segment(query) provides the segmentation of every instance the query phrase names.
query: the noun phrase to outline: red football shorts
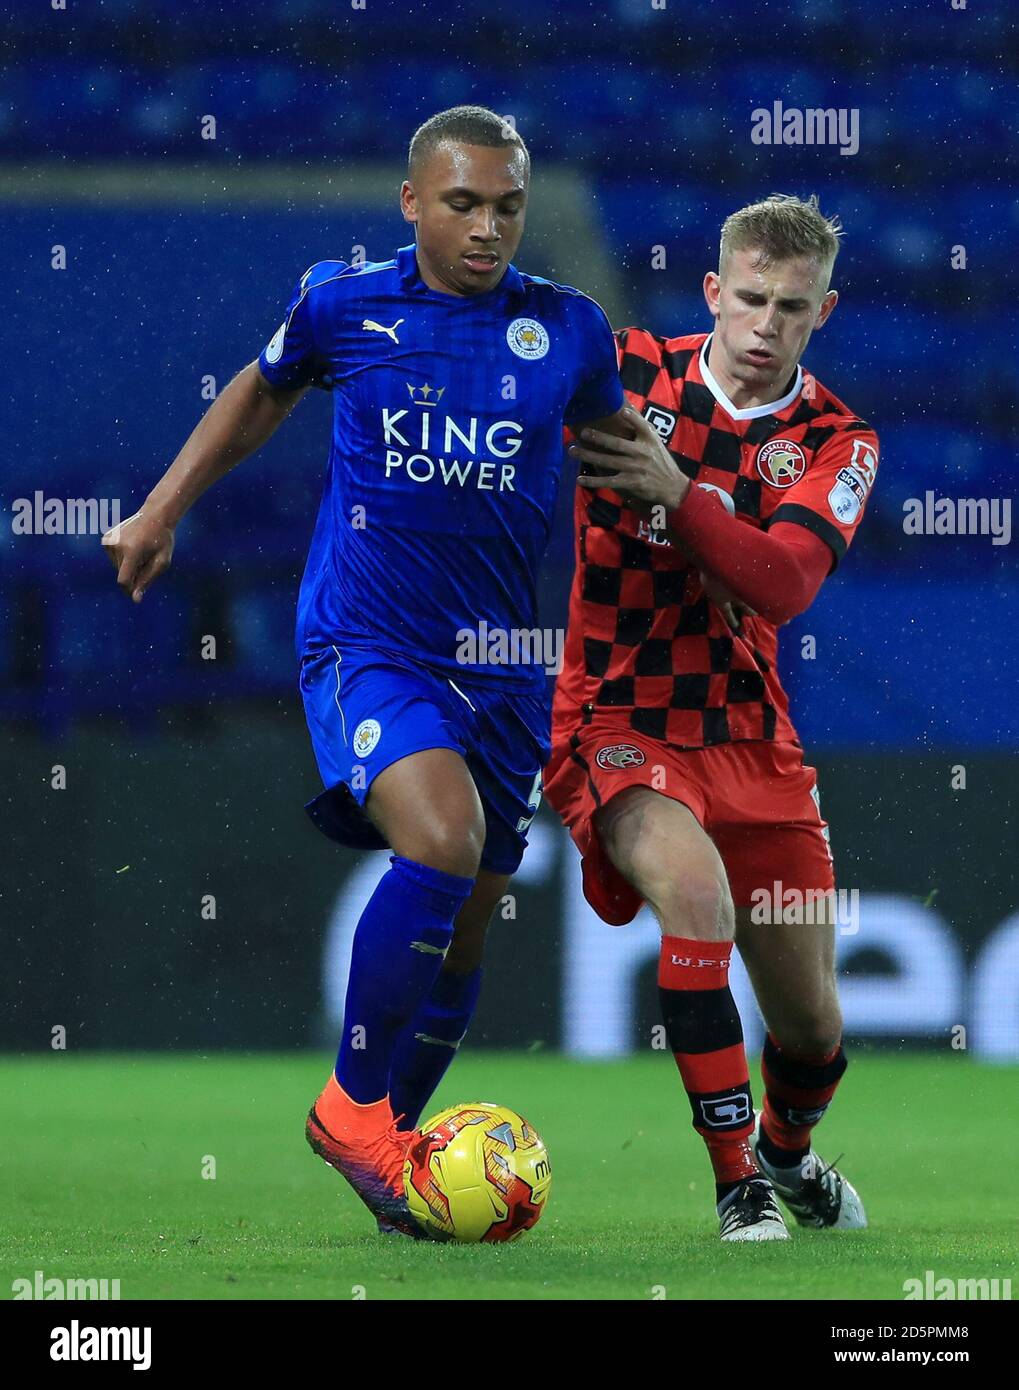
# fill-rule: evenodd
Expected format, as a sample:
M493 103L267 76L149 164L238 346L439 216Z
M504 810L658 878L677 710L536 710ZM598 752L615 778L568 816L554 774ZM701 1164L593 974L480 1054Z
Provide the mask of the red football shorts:
M582 856L584 895L603 920L617 926L632 921L643 901L604 853L594 827L595 813L624 788L640 785L687 806L713 841L725 866L735 907L753 907L755 889L773 893L775 882L805 895L835 890L827 826L820 813L815 770L803 764L802 749L794 743L761 741L734 742L701 749L679 749L623 727L604 722L553 731L552 755L545 771L545 796L567 826Z

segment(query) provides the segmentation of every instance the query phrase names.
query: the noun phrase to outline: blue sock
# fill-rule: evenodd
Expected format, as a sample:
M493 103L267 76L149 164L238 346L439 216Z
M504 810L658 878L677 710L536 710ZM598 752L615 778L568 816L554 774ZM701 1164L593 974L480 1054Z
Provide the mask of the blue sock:
M394 1048L399 1035L433 985L452 937L453 921L473 887L474 879L452 875L392 854L388 871L384 874L362 914L355 932L344 1014L343 1034L334 1070L342 1089L359 1104L370 1104L386 1096Z
M390 1096L394 1115L406 1117L398 1123L401 1129L415 1128L425 1106L437 1088L471 1022L479 997L482 973L481 966L464 975L441 969L427 998L423 1000L397 1041L390 1074Z

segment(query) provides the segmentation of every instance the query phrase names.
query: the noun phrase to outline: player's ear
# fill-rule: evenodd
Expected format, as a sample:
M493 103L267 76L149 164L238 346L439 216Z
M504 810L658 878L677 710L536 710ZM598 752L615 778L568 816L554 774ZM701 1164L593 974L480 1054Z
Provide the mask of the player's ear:
M401 187L400 200L401 212L405 221L415 224L418 219L417 197L412 185L408 180L404 180Z
M826 294L819 310L817 319L815 323L815 329L824 325L837 305L839 297L838 292L834 290L829 290Z
M703 291L708 308L714 317L718 318L719 308L720 284L719 275L713 271L708 271L705 276L703 284Z

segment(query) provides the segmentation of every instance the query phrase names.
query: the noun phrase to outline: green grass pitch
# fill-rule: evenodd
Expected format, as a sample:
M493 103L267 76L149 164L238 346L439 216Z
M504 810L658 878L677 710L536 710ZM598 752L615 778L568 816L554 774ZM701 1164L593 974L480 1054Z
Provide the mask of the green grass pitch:
M549 1054L464 1053L433 1105L488 1098L520 1109L544 1136L554 1169L549 1207L536 1229L509 1246L446 1246L376 1236L371 1218L342 1181L305 1147L303 1117L328 1073L328 1055L71 1055L0 1059L7 1136L0 1150L0 1297L10 1298L16 1277L120 1278L123 1299L756 1299L902 1299L903 1281L932 1269L938 1277L1019 1278L1011 1166L1019 1141L1019 1109L1004 1102L1017 1088L1019 1069L979 1065L960 1053L895 1056L855 1048L843 1088L817 1139L823 1157L837 1158L866 1201L872 1228L854 1234L794 1230L790 1243L722 1247L717 1238L710 1170L671 1060L661 1053L610 1063L580 1063ZM215 1179L201 1176L207 1155L215 1159Z

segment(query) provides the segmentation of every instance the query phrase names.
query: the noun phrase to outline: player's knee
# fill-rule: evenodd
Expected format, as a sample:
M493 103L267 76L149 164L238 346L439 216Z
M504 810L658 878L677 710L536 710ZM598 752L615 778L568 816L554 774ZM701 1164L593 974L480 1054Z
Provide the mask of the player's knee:
M393 848L397 853L429 867L456 876L474 878L477 874L484 842L484 824L469 819L447 818L436 816L427 823L419 823L399 836L392 839Z
M735 928L733 903L724 871L719 863L709 855L693 851L678 862L666 836L649 832L630 845L624 872L651 907L665 933L703 940L728 940L733 938Z
M595 824L605 852L616 867L650 905L665 933L704 940L732 940L735 930L734 909L724 868L716 850L689 810L639 787L620 792L597 817Z
M659 864L646 878L642 891L666 933L698 940L732 940L735 928L733 903L727 882L711 867L686 871Z
M812 1060L827 1056L839 1046L842 1036L842 1016L837 1006L823 1005L812 1007L808 1006L797 1012L797 1017L784 1021L778 1030L771 1030L781 1050L793 1059Z

